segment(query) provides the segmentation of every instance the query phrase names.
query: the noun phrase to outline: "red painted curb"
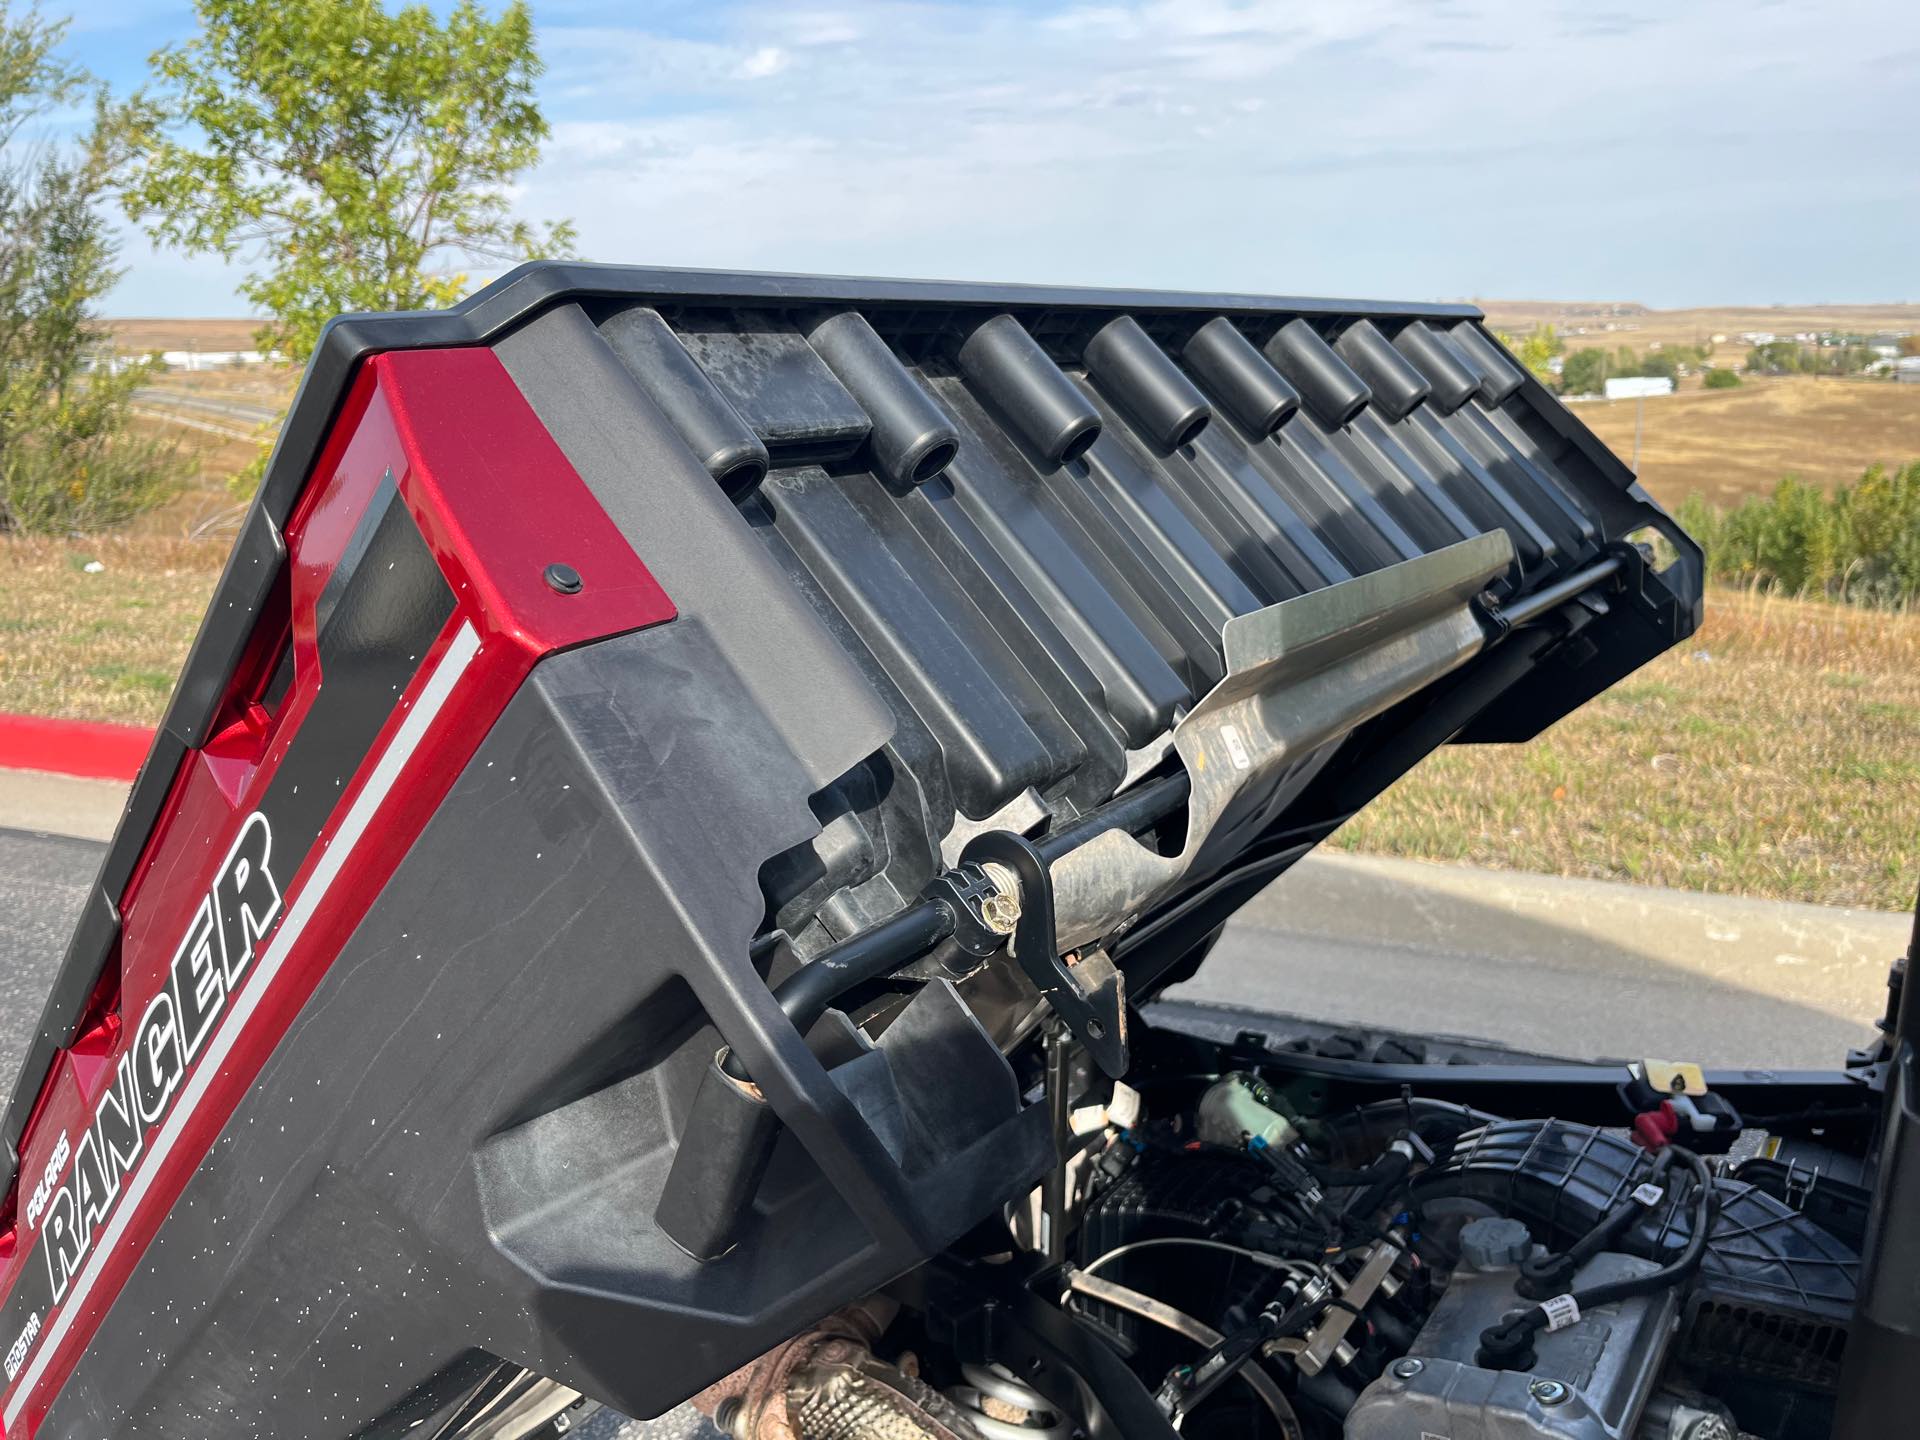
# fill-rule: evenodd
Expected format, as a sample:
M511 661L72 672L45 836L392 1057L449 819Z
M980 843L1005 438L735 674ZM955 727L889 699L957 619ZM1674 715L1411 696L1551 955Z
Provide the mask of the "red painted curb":
M86 778L132 782L145 759L155 732L144 727L98 722L48 718L0 713L0 768L33 770Z

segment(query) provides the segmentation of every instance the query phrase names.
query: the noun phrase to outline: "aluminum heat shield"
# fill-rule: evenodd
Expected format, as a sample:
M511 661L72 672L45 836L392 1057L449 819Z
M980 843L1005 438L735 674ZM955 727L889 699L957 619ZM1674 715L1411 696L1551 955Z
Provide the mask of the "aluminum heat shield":
M1513 564L1513 546L1506 533L1497 531L1228 620L1223 633L1227 674L1173 728L1174 745L1191 779L1187 834L1178 855L1160 855L1123 830L1107 831L1052 865L1058 940L1063 950L1103 937L1175 888L1190 873L1203 875L1246 843L1249 818L1264 819L1276 788L1303 758L1462 665L1484 646L1488 632L1470 603Z

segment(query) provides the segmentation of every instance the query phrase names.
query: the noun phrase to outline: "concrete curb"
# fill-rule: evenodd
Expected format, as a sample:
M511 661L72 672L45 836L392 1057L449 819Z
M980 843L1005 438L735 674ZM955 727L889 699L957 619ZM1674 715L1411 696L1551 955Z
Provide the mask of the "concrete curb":
M146 727L0 713L0 769L24 770L83 778L131 783L148 754L154 732Z

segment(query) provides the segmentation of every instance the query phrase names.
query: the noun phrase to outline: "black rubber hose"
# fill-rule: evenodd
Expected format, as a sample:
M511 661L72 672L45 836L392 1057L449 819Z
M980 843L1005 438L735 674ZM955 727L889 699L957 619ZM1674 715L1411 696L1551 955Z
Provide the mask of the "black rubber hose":
M1595 1255L1608 1248L1642 1218L1646 1207L1630 1192L1604 1212L1590 1229L1560 1253L1528 1258L1521 1264L1517 1290L1525 1299L1542 1300L1564 1292L1581 1266ZM1664 1178L1672 1163L1673 1151L1667 1147L1656 1157L1647 1183L1660 1184L1664 1190Z
M1449 1155L1461 1134L1497 1121L1498 1117L1460 1104L1417 1097L1406 1097L1372 1102L1322 1118L1310 1130L1310 1138L1331 1153L1351 1153L1357 1149L1367 1153L1390 1142L1411 1123L1414 1132L1440 1156Z
M854 987L889 975L954 933L957 919L945 901L923 900L878 925L825 950L774 988L775 1001L804 1036L838 998ZM736 1054L729 1052L722 1066L730 1077L743 1082L749 1077Z
M1377 1165L1359 1169L1343 1169L1326 1166L1310 1161L1305 1161L1306 1166L1316 1179L1329 1188L1340 1188L1367 1185L1379 1178Z
M1397 1150L1391 1150L1371 1167L1379 1172L1378 1177L1345 1207L1343 1214L1348 1217L1359 1218L1370 1216L1405 1186L1413 1164L1412 1156Z
M1311 1160L1303 1161L1307 1168L1324 1186L1341 1188L1373 1185L1388 1179L1398 1180L1403 1177L1408 1166L1407 1156L1389 1150L1366 1166L1355 1169L1344 1169L1323 1165Z
M1570 1297L1581 1313L1626 1299L1658 1293L1689 1278L1704 1260L1717 1205L1712 1177L1701 1157L1679 1147L1668 1147L1693 1173L1696 1209L1691 1233L1679 1256L1656 1271L1629 1279L1605 1283L1572 1292ZM1482 1333L1479 1363L1496 1368L1513 1368L1531 1353L1532 1336L1549 1326L1550 1318L1544 1306L1535 1305Z

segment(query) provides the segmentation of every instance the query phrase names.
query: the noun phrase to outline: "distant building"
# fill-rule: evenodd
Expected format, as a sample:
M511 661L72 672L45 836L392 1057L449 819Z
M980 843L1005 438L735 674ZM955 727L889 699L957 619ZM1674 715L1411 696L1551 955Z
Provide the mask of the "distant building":
M169 369L196 371L284 362L285 358L280 352L263 353L257 350L231 351L174 351L161 352L161 361Z
M1898 383L1920 384L1920 356L1902 357L1895 362L1895 378Z
M1609 401L1631 398L1640 398L1670 395L1674 393L1674 380L1667 377L1636 376L1611 378L1605 381L1605 396Z

